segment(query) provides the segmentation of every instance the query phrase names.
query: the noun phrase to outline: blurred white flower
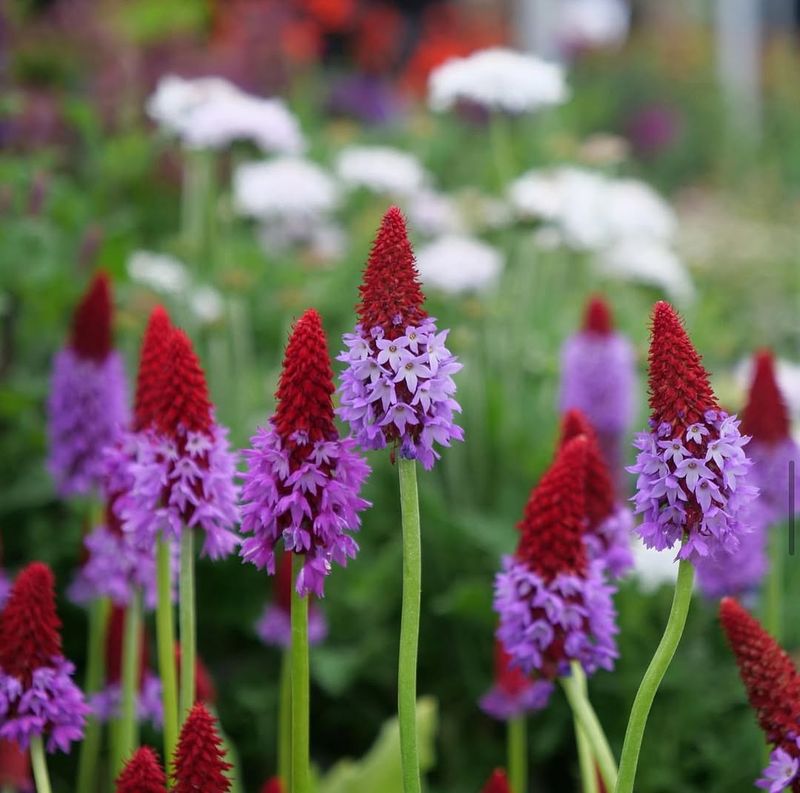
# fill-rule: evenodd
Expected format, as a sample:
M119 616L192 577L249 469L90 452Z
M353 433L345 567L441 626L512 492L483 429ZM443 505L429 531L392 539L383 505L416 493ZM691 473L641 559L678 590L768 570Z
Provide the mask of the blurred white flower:
M316 219L295 218L282 221L266 221L259 227L258 238L262 248L267 255L286 252L298 247L302 247L315 258L326 262L341 259L347 249L347 237L342 227L332 222Z
M447 293L456 294L472 291L484 291L495 284L504 266L503 258L500 252L490 245L476 238L462 235L446 235L420 248L417 253L417 266L423 283Z
M224 303L222 295L213 287L209 285L201 285L193 290L189 298L189 307L196 318L203 324L212 324L218 321L223 317L224 311Z
M183 143L192 148L222 148L238 140L250 140L264 151L285 154L298 154L305 148L305 142L297 120L281 99L257 97L247 94L223 79L212 77L189 80L172 75L162 78L147 105L148 114L166 130L180 137Z
M634 575L638 582L641 590L648 593L657 591L663 584L673 586L677 578L678 563L675 559L675 551L669 549L658 551L645 546L638 538L634 545Z
M627 37L630 21L630 12L626 4L621 0L561 0L557 8L556 34L561 44L569 48L589 48L615 46L623 43Z
M677 217L671 205L651 187L643 182L631 179L616 179L609 183L605 200L606 215L609 223L609 239L618 239L630 236L644 236L664 241L674 240L677 229Z
M676 254L660 241L645 237L637 238L630 237L622 240L603 251L596 257L595 262L598 271L604 276L643 283L661 289L672 299L679 303L689 303L694 297L695 291L693 282L685 266Z
M420 162L414 155L396 148L384 146L353 146L343 149L338 155L335 166L335 171L344 184L352 188L364 188L374 193L398 196L407 196L418 193L428 181L428 175Z
M127 271L130 278L134 281L158 292L169 294L181 294L187 289L190 283L190 277L184 265L177 259L169 255L156 253L142 250L134 252L129 258L127 264Z
M550 225L544 225L534 230L532 239L534 246L543 251L554 251L564 246L564 241L563 236L557 227Z
M285 222L290 221L300 224L309 223L332 211L338 204L339 192L331 175L318 165L306 159L291 157L284 157L262 162L245 163L236 168L233 178L233 194L235 208L242 214L268 220Z
M546 107L562 104L568 99L569 93L563 68L557 64L505 48L490 48L465 57L452 59L433 70L429 78L428 89L429 104L434 111L446 111L463 101L476 104L486 109L518 113L531 112Z
M428 188L424 188L419 192L409 196L404 208L411 227L415 232L427 236L433 236L464 231L464 223L455 200L450 196Z

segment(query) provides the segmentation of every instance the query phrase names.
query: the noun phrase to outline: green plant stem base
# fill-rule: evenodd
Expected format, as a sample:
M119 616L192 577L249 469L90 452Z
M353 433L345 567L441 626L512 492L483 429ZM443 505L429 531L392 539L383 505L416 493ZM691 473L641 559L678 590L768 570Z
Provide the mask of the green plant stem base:
M508 776L511 793L527 793L527 725L525 716L521 715L508 720L507 727L507 752Z
M291 734L291 786L288 793L311 793L309 737L309 655L308 632L308 597L301 597L296 590L296 582L304 561L303 554L293 554L293 582L291 600Z
M178 699L176 671L174 621L172 595L171 547L163 537L159 537L157 544L157 591L158 599L156 613L156 634L158 654L159 673L162 681L164 756L165 765L171 771L174 753L178 737Z
M41 735L31 738L30 747L30 751L31 761L36 789L36 793L52 793L46 762L44 748Z
M181 652L180 679L180 707L181 717L179 721L183 723L194 703L196 687L195 681L196 659L196 637L194 555L194 530L185 526L181 536L181 559L179 585L179 631Z

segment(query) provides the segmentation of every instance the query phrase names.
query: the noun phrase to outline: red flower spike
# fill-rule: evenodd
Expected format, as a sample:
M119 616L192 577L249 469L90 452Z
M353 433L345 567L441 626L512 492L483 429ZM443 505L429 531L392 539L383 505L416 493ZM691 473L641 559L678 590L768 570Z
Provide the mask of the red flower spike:
M609 335L613 330L613 316L610 307L602 296L598 295L593 295L587 303L585 309L583 327L583 331L603 335Z
M595 430L585 415L579 409L570 409L563 417L560 443L562 447L573 438L583 435L587 438L586 477L586 512L588 519L588 528L594 528L613 513L614 509L615 496L613 480L601 451Z
M144 333L141 350L134 405L135 427L137 431L150 426L154 423L160 402L164 377L167 367L166 358L173 329L169 316L165 309L159 305L153 309Z
M53 573L45 563L33 562L20 572L13 586L6 605L0 617L0 667L7 674L22 680L27 685L30 681L32 673L37 669L51 664L52 659L62 655L60 632L61 624L56 612Z
M201 790L205 793L228 793L231 784L225 773L233 766L225 761L225 754L212 716L203 703L198 703L192 709L181 730L178 744L175 754L172 793L196 793Z
M284 793L284 787L279 777L275 776L266 781L261 789L261 793Z
M292 448L297 446L295 432L305 436L308 442L299 446L310 452L310 443L337 438L332 400L332 395L335 389L327 342L320 316L314 309L308 309L294 325L285 353L282 371L276 395L277 406L273 422L276 430L285 444Z
M495 639L494 652L494 669L495 681L504 692L511 695L517 695L531 685L530 679L517 667L511 665L511 658L500 641Z
M166 776L157 756L153 749L144 745L138 749L126 764L116 781L115 793L167 793Z
M754 617L749 614L734 598L724 598L720 605L720 619L734 654L751 705L756 712L759 723L769 742L776 747L782 746L794 757L798 757L798 750L793 741L787 739L787 735L796 733L800 716L800 676L790 658Z
M171 334L165 358L166 368L163 374L162 389L155 417L155 422L159 430L166 435L176 440L179 436L178 431L181 426L188 431L201 432L209 432L212 422L212 410L204 373L188 336L182 330L176 329Z
M657 425L664 422L685 427L702 420L705 412L719 407L715 396L709 383L708 374L686 332L680 317L670 304L660 301L655 304L653 312L649 362L650 405L653 419Z
M16 741L0 740L0 788L20 791L33 789L31 777L30 757L28 752L20 749Z
M561 573L585 574L587 559L582 537L586 529L586 484L588 441L584 435L571 440L560 449L554 462L531 493L521 521L518 525L521 535L516 556L549 582Z
M106 664L106 683L118 683L121 678L124 634L125 630L126 608L114 605L109 617L106 634L105 658ZM140 651L139 674L141 684L148 662L148 655L145 630L142 624L140 636Z
M487 781L482 790L482 793L511 793L511 789L507 777L506 772L502 769L495 769L495 770Z
M112 302L110 281L106 272L100 271L94 277L88 289L75 311L70 345L79 357L100 362L104 361L111 350L112 344L111 320L112 316Z
M392 339L404 334L407 326L417 326L428 316L423 308L424 296L421 289L413 251L407 235L406 223L401 211L393 206L385 213L370 253L360 288L361 300L357 307L359 321L364 333L369 334L374 326L382 327L386 338Z
M773 355L770 350L761 350L754 357L754 373L750 388L748 400L742 415L742 431L746 434L751 435L753 439L766 444L776 444L790 437L790 419L786 404L778 386L775 371Z

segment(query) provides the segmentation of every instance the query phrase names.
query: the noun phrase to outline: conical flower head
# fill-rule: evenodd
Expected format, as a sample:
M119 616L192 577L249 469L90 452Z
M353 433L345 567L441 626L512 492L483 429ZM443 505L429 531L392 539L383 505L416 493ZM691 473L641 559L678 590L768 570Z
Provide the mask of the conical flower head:
M747 403L742 413L742 430L753 437L754 442L770 445L778 444L790 437L791 422L787 407L777 381L773 356L769 350L760 350L754 358L754 372Z
M5 608L0 616L0 666L5 673L29 682L36 669L51 665L53 659L61 656L60 621L56 612L53 574L48 566L40 562L34 562L26 567L17 577Z
M89 287L74 313L71 342L71 347L79 358L93 360L99 363L106 359L112 348L112 304L110 280L107 274L101 271L96 274Z
M126 764L116 781L115 793L167 793L166 775L154 750L146 746L141 746Z
M160 304L154 308L150 316L144 335L141 349L134 407L135 429L140 430L150 426L154 423L161 400L163 382L168 368L167 357L173 328L168 313Z
M191 710L181 730L178 745L175 753L172 792L177 793L196 793L201 790L205 793L229 793L230 783L226 773L232 766L226 761L222 741L218 734L214 720L204 704L198 703Z
M601 335L609 335L614 329L612 312L610 307L602 295L593 295L587 303L584 311L583 328L584 331Z
M285 789L279 777L275 776L266 781L261 789L261 793L285 793Z
M277 407L273 422L276 430L286 446L293 449L299 448L309 453L314 443L333 440L337 437L332 398L335 389L326 338L319 313L309 308L295 324L286 349L277 395Z
M487 781L482 789L482 793L511 793L511 790L506 773L503 769L495 769L495 770Z
M793 793L800 791L800 780L798 773L800 766L800 676L790 658L754 617L732 598L723 598L720 607L720 619L732 649L750 702L768 742L774 747L764 780L759 781L758 786L777 791L790 787Z
M361 301L357 307L359 322L364 331L370 332L375 328L381 328L384 338L393 339L402 335L406 327L420 325L427 316L423 308L424 297L420 284L413 251L408 236L405 219L399 208L392 206L385 214L371 250L360 288Z
M660 550L681 542L679 557L695 561L707 557L725 557L738 551L741 535L750 530L750 504L757 494L757 488L746 481L751 464L743 448L750 439L740 433L738 420L719 409L698 355L688 338L678 315L668 303L658 302L654 309L650 361L650 403L652 411L649 431L637 434L634 444L639 451L635 465L627 470L637 475L636 511L645 517L638 530L646 545Z

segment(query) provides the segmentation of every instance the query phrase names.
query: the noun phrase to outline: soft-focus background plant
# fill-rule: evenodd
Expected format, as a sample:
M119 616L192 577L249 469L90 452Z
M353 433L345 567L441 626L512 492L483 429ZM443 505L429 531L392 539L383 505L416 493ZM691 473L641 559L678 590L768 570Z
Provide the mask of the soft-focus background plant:
M239 447L271 412L281 354L291 322L310 304L322 313L335 355L340 334L351 327L361 269L382 212L395 201L408 213L432 312L451 330L451 347L466 364L458 379L466 439L421 483L425 561L419 692L438 699L438 731L431 791L469 793L504 759L503 729L479 712L475 701L490 683L492 642L491 582L500 555L509 551L527 493L550 458L557 428L558 347L578 324L586 296L602 290L644 362L649 305L664 294L681 308L725 406L738 410L743 400L747 357L756 346L772 346L783 361L782 382L796 419L800 414L800 120L797 30L768 28L763 42L761 131L748 134L730 114L718 86L709 10L662 11L637 2L630 30L601 41L562 41L571 98L556 109L504 119L498 131L481 112L434 113L426 105L426 74L445 59L511 39L510 11L491 1L413 5L303 0L6 2L0 11L0 517L4 564L13 570L34 557L54 565L62 593L79 557L83 509L59 502L44 467L44 407L51 359L68 330L70 312L95 266L107 268L116 284L117 337L132 374L144 321L154 302L162 301L197 342L222 419ZM312 752L321 769L366 753L394 708L400 581L399 509L393 471L385 456L376 453L366 495L376 506L365 515L358 561L329 579L324 605L331 636L312 653ZM301 124L309 158L324 169L337 199L309 228L295 230L281 218L262 225L241 215L231 187L237 166L270 158L247 141L213 154L186 152L147 117L145 105L161 75L223 76L255 95L283 97ZM642 793L746 791L761 768L757 731L717 624L714 603L697 603L648 727L638 784ZM274 771L278 653L259 644L253 628L271 588L266 576L234 560L199 566L200 652L216 680L220 718L242 759L248 791ZM614 251L578 242L596 219L591 211L547 222L530 210L531 184L510 183L531 169L568 166L649 183L670 203L654 210L638 193L618 210L627 223L666 217L667 232ZM647 555L619 594L621 658L615 674L597 674L590 689L613 746L619 748L632 696L662 629L669 602L669 563ZM530 726L533 781L540 792L577 789L575 753L567 706L557 698ZM182 170L187 164L214 184L203 212L204 254L187 235ZM786 646L800 647L800 559L787 560ZM68 655L80 662L84 649L85 615L61 600ZM390 146L413 156L411 162L355 160L358 146ZM61 757L52 762L56 790L69 790L73 760ZM633 427L644 422L644 391Z

